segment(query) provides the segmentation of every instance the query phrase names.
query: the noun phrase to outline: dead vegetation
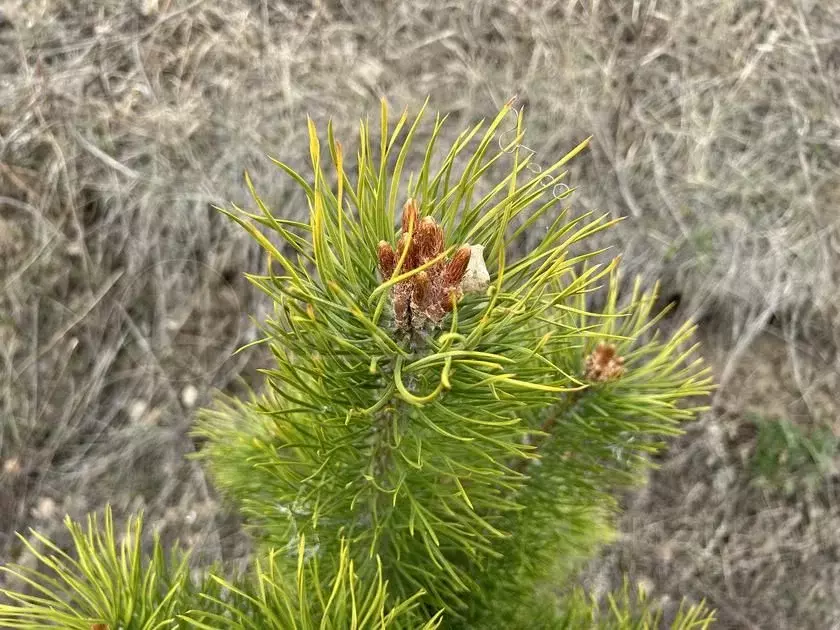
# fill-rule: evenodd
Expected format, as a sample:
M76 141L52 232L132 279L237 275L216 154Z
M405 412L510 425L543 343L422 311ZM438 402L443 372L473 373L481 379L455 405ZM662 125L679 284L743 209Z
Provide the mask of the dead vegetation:
M630 217L604 237L619 243L627 273L665 279L666 298L680 300L679 315L702 318L722 386L714 411L683 440L645 493L628 500L624 542L614 551L651 580L656 591L709 597L730 627L824 627L837 621L838 514L832 502L812 516L810 507L831 497L831 480L811 499L756 492L739 453L750 450L753 438L718 439L714 458L702 433L737 435L746 422L740 403L748 394L761 414L780 416L781 386L798 405L795 420L837 428L837 407L825 387L839 370L840 321L834 303L840 277L840 5L831 2L767 1L691 2L687 0L367 3L258 0L99 0L10 0L0 11L0 183L0 557L15 558L21 551L11 532L33 526L52 534L65 511L77 517L110 501L122 515L142 507L170 538L198 544L211 557L242 558L245 543L232 520L223 514L197 466L183 458L194 447L186 436L193 410L216 388L232 388L261 359L257 352L230 358L231 350L255 334L247 315L265 309L240 276L262 264L248 240L210 208L212 204L246 203L241 171L248 168L271 208L291 217L306 211L292 187L263 156L270 152L299 167L305 158L304 117L334 118L341 138L385 95L393 107L416 108L428 94L433 108L452 113L451 131L494 111L514 92L526 103L530 145L540 155L558 155L593 133L593 147L571 172L576 210L595 209ZM765 382L778 383L757 391L750 357L767 329L783 330L789 371L777 354L764 358ZM709 486L721 460L728 479L720 492ZM715 495L698 503L693 491L697 482ZM805 352L819 355L819 368L806 368Z

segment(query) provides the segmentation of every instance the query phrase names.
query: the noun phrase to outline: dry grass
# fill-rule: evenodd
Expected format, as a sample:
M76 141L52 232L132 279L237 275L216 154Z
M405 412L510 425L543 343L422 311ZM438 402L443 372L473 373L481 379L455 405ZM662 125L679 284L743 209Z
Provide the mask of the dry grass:
M233 388L240 374L248 378L248 357L229 358L230 350L254 333L245 314L264 308L239 275L261 264L254 246L208 207L245 199L240 172L249 169L271 207L290 216L305 211L296 192L263 158L271 152L298 166L305 160L304 116L334 119L343 138L384 93L394 107L415 107L429 94L434 108L453 113L451 131L492 112L514 92L527 103L531 145L547 161L594 133L593 149L572 169L572 183L581 187L574 205L630 217L605 238L618 242L628 272L664 278L667 294L681 297L681 314L701 317L714 336L724 399L743 391L738 376L755 340L774 318L790 328L790 348L816 344L825 366L810 376L798 360L790 376L810 422L827 422L814 400L826 373L839 371L840 320L832 305L840 277L840 5L828 1L560 1L363 3L256 0L98 0L9 0L0 11L0 397L0 558L19 553L10 532L33 525L50 532L65 511L77 516L110 500L123 513L140 507L173 538L200 542L210 556L240 557L243 544L195 465L185 462L191 413L216 388ZM781 626L797 626L794 607L781 605L772 580L748 587L738 581L717 603L764 627L762 615L778 610ZM628 518L688 518L690 508L656 493L663 482L658 476L645 504ZM719 591L722 571L714 564L701 582L675 581L697 596ZM738 492L720 494L721 517L742 525ZM736 562L748 565L758 531L747 526ZM677 454L668 477L690 479L699 469ZM786 580L800 606L818 606L805 592L805 580ZM799 507L769 499L760 513L774 514ZM806 535L794 528L777 551L795 548ZM838 531L837 515L828 509L823 530ZM831 619L837 608L822 598L818 607ZM698 565L674 555L674 571ZM760 404L779 405L772 388ZM829 591L833 564L820 576ZM723 562L719 546L705 552ZM670 529L653 543L667 545Z

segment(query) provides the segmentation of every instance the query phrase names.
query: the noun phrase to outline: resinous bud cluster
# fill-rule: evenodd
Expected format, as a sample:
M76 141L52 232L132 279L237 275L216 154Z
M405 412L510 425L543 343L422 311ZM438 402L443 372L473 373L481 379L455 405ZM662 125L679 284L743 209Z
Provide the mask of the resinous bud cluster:
M390 279L396 273L402 275L424 266L424 268L395 284L391 291L395 323L399 330L419 329L428 323L438 324L464 294L460 284L470 262L472 251L468 244L458 248L450 259L442 257L445 240L442 227L430 216L420 219L416 200L409 199L403 210L401 234L395 249L384 240L378 244L378 266L384 280Z

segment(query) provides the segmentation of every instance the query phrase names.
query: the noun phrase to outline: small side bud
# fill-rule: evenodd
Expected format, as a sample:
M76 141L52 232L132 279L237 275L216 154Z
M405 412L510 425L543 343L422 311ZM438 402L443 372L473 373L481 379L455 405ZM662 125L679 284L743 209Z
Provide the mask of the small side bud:
M444 281L447 286L451 286L458 285L464 276L471 258L471 248L465 245L458 249L444 271Z
M397 260L394 250L390 244L383 240L378 243L378 268L384 280L390 279L395 269Z
M594 351L586 358L585 367L585 379L592 381L604 382L614 380L621 377L624 373L624 358L617 355L617 350L615 345L603 342L599 342Z
M409 199L404 206L402 220L402 233L408 233L413 227L416 231L418 224L418 207L415 199Z

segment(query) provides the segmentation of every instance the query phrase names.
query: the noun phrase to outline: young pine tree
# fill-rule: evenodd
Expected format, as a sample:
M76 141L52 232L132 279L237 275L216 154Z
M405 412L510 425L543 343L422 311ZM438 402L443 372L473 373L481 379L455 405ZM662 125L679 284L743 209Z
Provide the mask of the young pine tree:
M561 207L571 190L556 195L567 162L586 147L585 142L543 171L532 165L533 154L521 145L522 120L509 103L488 126L481 123L462 133L450 148L437 151L444 119L436 119L419 154L413 146L424 112L410 123L405 113L391 130L384 102L378 142L363 122L356 157L350 163L328 126L325 144L309 122L312 174L305 176L278 162L306 193L310 219L305 223L277 217L261 200L248 179L257 209L224 211L251 234L268 253L268 272L250 279L275 302L274 313L262 328L274 358L260 391L246 400L224 399L200 416L195 433L205 441L201 453L218 488L239 507L258 545L248 575L225 575L225 567L206 567L198 580L185 552L164 553L157 542L145 557L139 518L118 543L110 513L83 526L68 521L75 548L68 554L41 537L40 567L2 566L23 584L0 609L0 626L23 628L364 628L657 628L662 614L640 592L627 588L600 603L572 587L575 569L610 535L617 490L642 478L650 454L700 409L685 402L709 394L711 379L687 346L693 329L687 324L666 340L653 333L660 315L651 313L656 293L635 289L620 301L617 261L596 266L581 241L615 223L604 217L572 217ZM706 628L712 619L702 605L681 607L671 628ZM586 296L604 286L604 307L590 313ZM422 162L406 183L403 168L411 156ZM517 124L508 135L503 126L515 118Z

